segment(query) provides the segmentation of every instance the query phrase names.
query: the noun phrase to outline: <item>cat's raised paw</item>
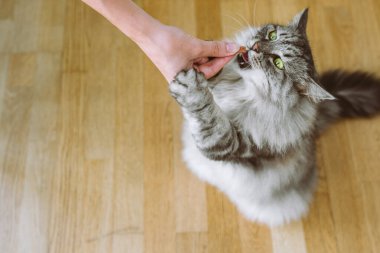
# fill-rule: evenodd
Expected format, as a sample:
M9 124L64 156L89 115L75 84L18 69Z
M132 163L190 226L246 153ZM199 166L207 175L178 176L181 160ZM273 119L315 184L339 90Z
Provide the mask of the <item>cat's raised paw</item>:
M210 99L211 94L207 87L207 81L205 78L203 73L200 73L193 69L186 71L181 71L169 85L169 89L171 94L177 101L182 107L197 107Z
M180 72L176 75L175 80L183 85L184 85L190 88L206 88L207 86L207 82L203 73L199 72L198 72L193 68L186 71L187 70L184 70Z

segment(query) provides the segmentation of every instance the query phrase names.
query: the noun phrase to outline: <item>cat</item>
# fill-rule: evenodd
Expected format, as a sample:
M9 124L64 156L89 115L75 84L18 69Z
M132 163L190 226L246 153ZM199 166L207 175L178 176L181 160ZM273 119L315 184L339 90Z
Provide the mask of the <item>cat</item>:
M256 28L250 27L237 34L235 42L246 47L249 51L237 55L216 77L206 80L203 74L192 69L178 73L175 78L169 85L169 91L181 107L185 121L183 133L183 157L190 170L203 180L213 185L226 194L244 216L251 220L271 226L281 225L302 218L307 213L317 181L315 150L315 139L332 123L340 118L351 117L371 116L380 111L380 80L369 74L362 72L331 71L318 77L306 33L308 9L305 9L294 17L288 25L269 24Z

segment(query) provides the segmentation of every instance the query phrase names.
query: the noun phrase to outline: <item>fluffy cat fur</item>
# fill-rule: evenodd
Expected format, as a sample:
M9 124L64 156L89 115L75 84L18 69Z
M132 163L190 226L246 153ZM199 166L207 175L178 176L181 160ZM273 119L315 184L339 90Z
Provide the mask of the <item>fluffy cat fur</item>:
M207 80L193 69L180 72L169 85L170 93L181 106L185 120L183 135L183 156L189 168L199 177L223 191L237 207L248 219L273 226L299 219L306 214L316 184L317 176L315 160L315 137L330 124L339 118L363 116L370 116L380 111L380 80L365 73L349 73L341 71L329 72L318 78L306 34L306 26L308 13L307 9L294 17L290 24L284 26L271 24L256 28L250 27L236 35L236 42L250 49L245 55L239 55L227 65L217 77ZM276 67L274 60L279 57L282 61L284 68ZM275 39L267 37L273 30L276 34Z

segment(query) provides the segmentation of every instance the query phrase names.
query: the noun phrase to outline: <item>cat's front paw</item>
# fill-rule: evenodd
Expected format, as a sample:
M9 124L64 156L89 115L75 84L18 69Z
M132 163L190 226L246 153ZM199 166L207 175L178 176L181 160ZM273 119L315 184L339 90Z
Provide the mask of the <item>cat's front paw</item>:
M186 71L182 71L176 75L175 79L169 84L169 89L171 94L177 101L181 106L189 109L194 110L203 106L211 100L212 96L207 86L207 81L202 73L197 72L193 69Z

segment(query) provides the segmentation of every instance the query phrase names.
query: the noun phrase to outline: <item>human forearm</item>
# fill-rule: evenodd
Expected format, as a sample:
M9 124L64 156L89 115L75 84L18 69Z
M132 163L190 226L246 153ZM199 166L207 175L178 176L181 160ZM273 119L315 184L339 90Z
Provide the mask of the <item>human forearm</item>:
M155 31L159 31L163 25L158 21L150 16L137 6L133 1L129 0L81 0L85 3L101 14L126 35L138 44L144 43L148 40L150 40L150 36L152 36Z
M169 28L147 14L131 0L81 0L87 4L102 15L139 46L144 52L160 70L167 79L171 79L169 77L174 76L175 72L171 72L166 70L159 66L165 65L165 55L162 55L167 51L160 48L166 45L162 41L168 40L165 37Z

